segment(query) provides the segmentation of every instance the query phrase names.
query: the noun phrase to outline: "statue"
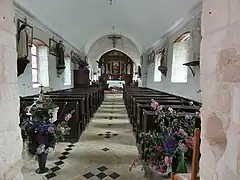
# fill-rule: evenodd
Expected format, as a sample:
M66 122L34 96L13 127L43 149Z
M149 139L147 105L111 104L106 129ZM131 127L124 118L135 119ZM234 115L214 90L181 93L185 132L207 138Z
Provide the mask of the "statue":
M166 64L163 63L167 63L165 61L165 53L166 51L164 47L161 52L161 56L160 65L158 68L158 69L165 77L167 74L167 69Z
M61 40L57 43L56 47L57 67L57 71L58 75L62 74L65 68L65 62L64 57L65 47L62 41Z
M24 22L19 28L17 34L17 76L19 76L24 73L24 71L27 65L30 61L26 58L28 58L28 38L29 38L27 25L27 21L26 18Z
M105 66L106 65L102 64L101 69L101 74L105 74Z

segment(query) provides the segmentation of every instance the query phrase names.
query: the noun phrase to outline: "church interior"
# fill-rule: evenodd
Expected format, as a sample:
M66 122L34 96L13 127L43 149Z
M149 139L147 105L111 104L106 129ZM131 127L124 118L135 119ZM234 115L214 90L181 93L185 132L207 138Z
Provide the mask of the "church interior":
M240 0L161 0L97 0L50 0L33 1L27 0L0 0L0 109L2 123L0 127L0 180L134 180L240 180L240 87L239 83L240 51L240 44L237 40L240 35Z

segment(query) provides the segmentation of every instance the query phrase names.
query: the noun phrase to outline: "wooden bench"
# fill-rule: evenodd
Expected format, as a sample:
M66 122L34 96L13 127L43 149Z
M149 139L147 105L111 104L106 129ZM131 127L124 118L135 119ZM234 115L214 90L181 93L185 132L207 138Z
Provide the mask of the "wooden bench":
M71 129L70 132L70 134L65 137L65 141L70 142L77 142L79 138L85 127L84 121L83 114L81 114L81 108L82 110L81 104L83 105L81 102L81 100L74 98L56 98L58 99L52 98L52 101L59 107L58 114L58 119L60 120L64 120L65 116L65 114L69 113L74 110L75 111L72 116L71 120L69 120L68 124ZM33 103L34 99L30 98L26 98L22 100L21 104L26 107L31 105Z
M197 112L198 107L189 105L191 100L190 100L177 96L172 95L167 93L159 92L146 88L147 89L137 88L128 87L124 89L124 101L128 109L128 113L134 130L136 134L136 140L139 144L139 133L144 132L146 133L152 130L160 131L160 129L157 129L154 120L156 118L155 111L153 111L150 105L151 103L151 99L153 99L157 101L161 105L168 106L178 111L186 112L190 115L195 115L196 110ZM201 123L200 117L195 119L195 127L200 129ZM198 103L193 101L193 103L197 105L197 106L201 104Z
M68 141L73 142L77 142L80 136L86 127L89 122L90 117L97 109L100 105L104 99L103 93L101 88L95 88L91 89L85 88L80 88L76 89L62 90L58 92L49 92L48 94L54 103L58 106L59 106L58 116L59 120L64 120L65 115L73 110L75 111L71 119L68 123L69 123L69 127L71 128L70 135L66 136L65 140ZM21 98L20 97L21 102L20 102L22 106L30 106L38 95L34 95L36 96L32 96Z
M138 102L137 107L137 116L135 129L136 137L136 142L139 143L139 133L143 131L143 120L144 122L143 115L143 110L144 112L148 112L152 111L150 104L139 104ZM165 105L165 107L170 107L175 110L183 112L195 113L197 109L196 107L192 106L173 105ZM199 127L200 122L199 124L200 118L199 120L195 122L195 126L198 127ZM152 114L151 112L150 115Z
M137 113L136 115L137 109L137 104L151 104L151 99L153 99L163 105L172 104L180 104L183 102L176 97L172 96L149 96L151 97L147 96L143 96L145 97L133 97L132 99L132 103L130 107L131 108L131 112L132 114L130 115L131 119L131 123L132 122L136 119Z

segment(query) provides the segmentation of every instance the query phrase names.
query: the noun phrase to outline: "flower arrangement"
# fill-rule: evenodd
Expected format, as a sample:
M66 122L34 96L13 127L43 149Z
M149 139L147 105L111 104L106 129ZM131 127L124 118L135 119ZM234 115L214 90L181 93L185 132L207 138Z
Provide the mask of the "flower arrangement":
M175 110L170 107L166 107L161 105L153 99L151 105L152 109L155 111L156 115L155 121L156 125L156 130L151 132L145 133L140 133L141 143L142 147L141 158L144 163L148 163L151 169L160 173L166 173L171 170L177 173L186 173L187 171L185 160L185 153L189 150L193 148L193 135L194 131L195 119L199 114L198 110L195 114L191 114L178 111Z
M42 90L38 99L30 106L25 109L25 116L22 116L20 126L21 127L23 136L28 145L28 150L31 155L39 155L44 153L48 153L51 148L54 148L57 142L64 140L64 136L69 134L70 130L68 126L68 121L71 119L72 115L75 111L71 111L70 113L66 115L64 120L58 120L56 116L55 118L53 114L57 114L58 108L51 100L49 97L45 96L44 95Z

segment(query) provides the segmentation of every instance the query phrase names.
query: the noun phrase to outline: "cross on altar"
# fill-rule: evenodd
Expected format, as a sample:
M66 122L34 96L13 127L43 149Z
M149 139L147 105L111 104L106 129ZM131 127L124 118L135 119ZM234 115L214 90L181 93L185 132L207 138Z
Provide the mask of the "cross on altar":
M117 39L121 39L121 37L117 36L109 36L108 38L112 40L113 46L113 48L115 48Z

